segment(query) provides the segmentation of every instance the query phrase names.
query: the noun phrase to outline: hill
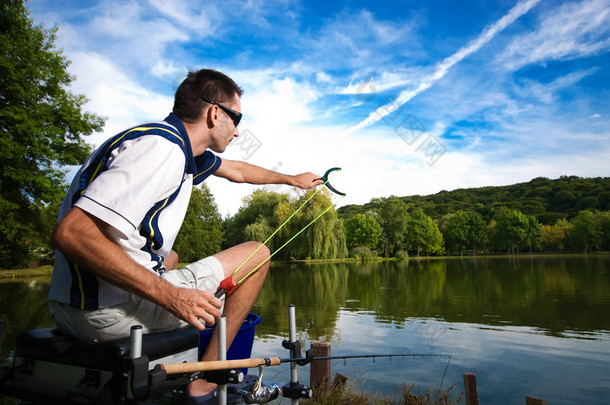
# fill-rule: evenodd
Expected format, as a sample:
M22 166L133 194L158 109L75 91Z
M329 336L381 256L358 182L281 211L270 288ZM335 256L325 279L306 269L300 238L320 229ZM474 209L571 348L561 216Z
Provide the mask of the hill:
M610 177L584 178L573 176L562 176L557 179L550 179L542 177L535 178L528 182L505 186L493 186L443 191L432 195L424 196L417 195L401 197L411 210L420 208L434 220L440 219L443 215L461 210L477 212L482 215L485 221L489 222L499 208L504 207L520 211L524 214L535 216L541 224L553 224L558 219L565 218L569 220L582 210L589 210L610 211ZM362 205L349 205L339 208L338 212L341 217L346 218L375 208L376 202L374 198L370 203Z

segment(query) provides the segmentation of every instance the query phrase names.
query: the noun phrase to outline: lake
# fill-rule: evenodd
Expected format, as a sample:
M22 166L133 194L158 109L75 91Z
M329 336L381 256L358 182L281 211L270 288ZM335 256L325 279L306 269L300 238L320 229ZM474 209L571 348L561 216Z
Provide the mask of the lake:
M332 342L333 355L408 354L423 354L431 356L333 361L333 372L344 373L370 391L392 392L405 384L415 384L418 391L458 384L453 391L463 392L463 372L476 372L479 398L482 404L524 404L526 395L545 399L551 404L602 403L610 396L610 256L592 256L437 259L370 263L273 265L254 310L263 318L257 328L253 356L271 356L288 357L288 351L280 345L288 336L288 305L295 304L298 337L307 348L311 339ZM52 325L46 305L49 279L31 279L22 281L0 282L0 320L6 321L1 358L6 358L16 333L22 330ZM265 380L285 383L290 379L287 365L265 370ZM300 367L300 378L308 383L308 367Z

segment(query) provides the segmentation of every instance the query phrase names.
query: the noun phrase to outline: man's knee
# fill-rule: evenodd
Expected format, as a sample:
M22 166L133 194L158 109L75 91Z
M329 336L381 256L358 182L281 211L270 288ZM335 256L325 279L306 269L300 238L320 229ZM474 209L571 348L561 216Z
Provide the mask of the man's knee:
M246 243L250 245L251 245L253 250L258 252L256 253L260 255L260 256L264 256L266 258L270 256L270 251L268 247L260 242L252 241L250 241Z

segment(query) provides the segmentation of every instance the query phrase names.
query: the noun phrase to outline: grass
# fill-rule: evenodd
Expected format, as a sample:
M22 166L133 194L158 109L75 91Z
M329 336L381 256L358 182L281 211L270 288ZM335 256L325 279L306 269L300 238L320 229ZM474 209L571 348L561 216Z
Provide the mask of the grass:
M311 400L301 401L306 405L360 405L364 404L377 405L450 405L462 403L463 397L462 391L456 395L453 392L456 384L444 389L435 390L431 388L424 392L414 392L416 386L412 385L404 384L401 389L391 394L383 393L370 393L360 389L361 383L349 381L345 387L338 385L333 386L330 390L324 393L317 395Z
M46 265L35 268L24 269L12 270L0 270L0 279L11 279L32 277L51 276L53 267L50 265Z

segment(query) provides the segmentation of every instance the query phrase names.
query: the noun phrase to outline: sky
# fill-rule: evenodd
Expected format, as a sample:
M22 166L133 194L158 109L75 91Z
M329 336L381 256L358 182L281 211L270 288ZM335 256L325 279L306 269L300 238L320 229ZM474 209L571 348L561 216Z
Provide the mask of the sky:
M238 160L290 174L312 171L321 175L332 166L342 168L331 177L334 187L348 194L338 205L368 203L372 198L434 194L443 190L514 184L538 177L558 178L563 175L589 177L610 176L610 0L558 1L554 0L374 1L301 1L97 0L32 0L27 3L35 23L59 28L56 45L71 62L69 70L75 77L71 90L88 98L85 109L107 119L103 132L85 138L94 147L121 130L144 122L163 120L171 110L174 92L189 70L213 68L230 75L245 91L241 104L244 117L239 126L240 135L220 157ZM245 197L258 187L233 183L213 177L206 181L224 218L236 213ZM290 186L265 186L270 191L296 193Z

